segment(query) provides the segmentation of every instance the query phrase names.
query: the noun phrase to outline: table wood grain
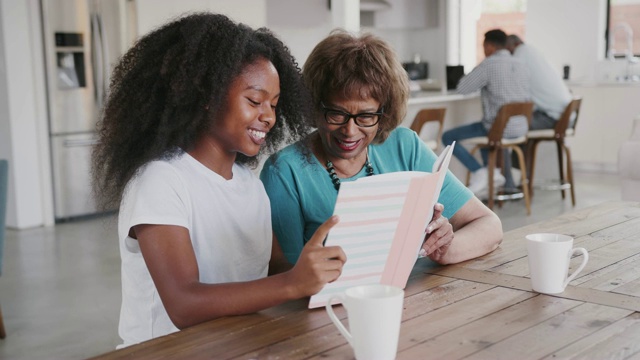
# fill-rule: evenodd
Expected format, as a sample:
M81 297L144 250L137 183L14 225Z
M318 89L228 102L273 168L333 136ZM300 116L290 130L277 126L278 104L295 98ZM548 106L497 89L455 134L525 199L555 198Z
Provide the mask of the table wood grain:
M440 266L425 258L417 261L405 290L405 297L397 359L584 359L640 359L640 203L614 201L583 209L506 233L500 247L490 254L456 265ZM353 351L331 322L324 309L307 310L307 300L301 299L249 315L221 318L133 346L98 356L93 359L166 359L203 358L226 359L353 359ZM552 232L574 236L574 246L586 247L591 258L585 268L563 293L551 296L533 292L530 283L524 237L529 233ZM336 315L346 323L346 313L341 306L335 306ZM575 258L571 260L571 270L579 265L581 259Z

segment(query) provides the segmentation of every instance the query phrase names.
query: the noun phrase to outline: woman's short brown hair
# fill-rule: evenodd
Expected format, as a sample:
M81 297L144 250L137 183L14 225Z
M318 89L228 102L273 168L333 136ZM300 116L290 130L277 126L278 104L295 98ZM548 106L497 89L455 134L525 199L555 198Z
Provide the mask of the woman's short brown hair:
M389 135L404 119L409 93L408 77L395 52L384 40L372 34L367 33L359 36L351 34L343 30L339 29L331 32L331 34L315 46L304 65L303 70L303 78L311 93L314 104L314 108L320 111L320 102L324 101L333 96L339 96L348 99L358 95L362 98L371 97L379 101L385 111L379 123L379 131L374 140L377 144L383 142Z

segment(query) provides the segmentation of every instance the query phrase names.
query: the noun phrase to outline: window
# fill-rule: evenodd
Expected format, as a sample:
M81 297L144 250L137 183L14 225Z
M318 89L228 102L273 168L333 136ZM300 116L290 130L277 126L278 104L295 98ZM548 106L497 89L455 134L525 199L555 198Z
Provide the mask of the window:
M507 1L493 0L484 0L482 3L482 11L477 23L477 42L477 63L481 62L484 58L483 46L484 38L484 34L488 31L494 29L501 29L508 35L513 34L518 35L524 42L526 39L525 28L526 0L511 0Z
M499 28L509 34L515 34L526 41L525 30L526 0L448 0L447 5L449 26L447 44L448 44L447 61L448 65L464 65L466 74L484 59L483 42L485 33L489 30Z
M640 55L640 0L607 0L608 8L606 42L606 57L620 57Z

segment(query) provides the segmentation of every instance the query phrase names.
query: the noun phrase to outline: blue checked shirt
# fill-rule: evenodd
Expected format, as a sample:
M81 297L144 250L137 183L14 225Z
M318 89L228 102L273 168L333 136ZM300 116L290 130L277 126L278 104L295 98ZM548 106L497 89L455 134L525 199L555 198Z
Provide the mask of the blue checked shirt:
M530 82L526 65L518 59L512 57L508 50L501 49L485 59L467 75L461 79L456 89L460 94L468 94L480 90L483 110L482 122L487 131L490 129L501 106L507 103L531 101ZM525 135L528 130L528 123L525 116L514 116L508 122L504 131L504 138L513 138Z

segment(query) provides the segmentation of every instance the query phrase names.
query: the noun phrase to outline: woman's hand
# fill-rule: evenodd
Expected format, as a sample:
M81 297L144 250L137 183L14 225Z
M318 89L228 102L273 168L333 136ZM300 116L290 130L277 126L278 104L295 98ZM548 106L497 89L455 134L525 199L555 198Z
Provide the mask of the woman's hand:
M442 260L454 238L454 234L453 227L447 218L442 216L444 206L437 202L434 208L434 214L432 219L425 231L426 234L424 242L420 251L420 257L427 256L434 261L439 262Z
M298 260L293 269L289 271L291 278L291 284L296 287L300 297L313 295L320 291L326 283L334 281L340 276L343 266L346 261L346 256L342 249L338 246L324 247L323 243L332 227L339 222L338 216L332 216L319 227L311 238L304 247Z

